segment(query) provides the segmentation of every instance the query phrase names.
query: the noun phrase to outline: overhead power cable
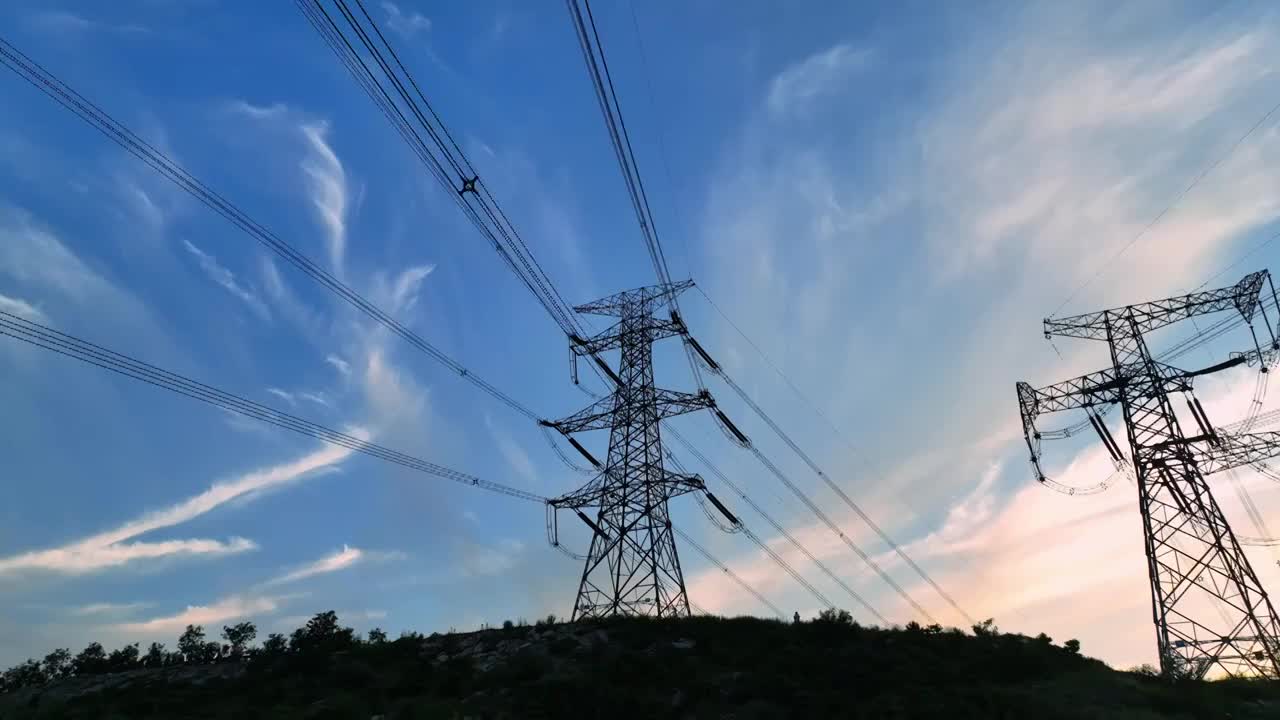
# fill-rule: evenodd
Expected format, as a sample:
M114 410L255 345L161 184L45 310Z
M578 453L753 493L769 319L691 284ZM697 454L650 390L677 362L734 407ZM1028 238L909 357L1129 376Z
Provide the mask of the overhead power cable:
M659 282L668 285L672 280L667 261L624 117L589 0L565 0L600 110L614 150L614 155L623 178L645 244ZM699 389L704 389L702 377L692 351L686 346L685 351L691 372ZM673 293L668 298L671 308L682 318L678 297Z
M775 464L756 447L752 446L748 448L760 463L791 491L808 509L856 555L921 616L931 623L937 623L932 615L888 574L884 569L849 536Z
M0 311L0 334L23 342L213 406L408 468L469 486L533 502L546 503L545 497L514 487L490 481L375 444L354 435L335 430L222 390L71 335L7 312Z
M750 507L758 514L782 537L824 574L839 585L849 596L882 624L886 626L890 624L884 616L800 542L763 508L750 497L739 485L735 483L687 439L674 428L668 428L664 434L673 438L679 443L719 480L730 488ZM667 455L675 464L677 468L683 471L674 455ZM830 607L834 607L830 602L820 597Z
M456 374L528 419L539 419L535 413L427 341L361 295L333 274L246 214L231 202L180 166L165 154L147 142L5 40L0 37L0 62L110 139L281 258L351 306L380 324Z
M580 323L477 172L361 0L355 1L356 11L344 0L325 3L320 0L294 0L302 13L408 145L507 265L526 286L566 335L582 334ZM325 5L330 5L337 11L332 14Z
M128 152L136 157L292 265L372 319L528 419L537 420L538 415L426 341L360 295L334 275L284 241L136 134L4 39L0 37L0 62ZM31 327L19 339L194 398L285 428L425 472L437 474L448 469L318 426L300 425L284 415L263 406L228 406L215 397L160 383L156 377L145 378L117 366L77 354L64 344L52 347L30 335ZM349 56L340 53L340 57L389 117L395 116L384 96L379 103L365 65L363 76L357 69L362 66ZM502 486L466 476L455 477L443 474L457 481L504 493ZM407 142L413 145L415 136L406 126L398 125ZM326 41L340 42L330 27L328 32L317 27ZM525 493L515 495L520 498L541 501L546 499ZM305 3L298 2L310 20L316 17ZM550 307L546 307L555 319L557 313ZM499 247L499 255L509 256Z
M717 559L708 551L695 541L684 531L678 527L672 527L673 531L692 547L708 561L715 565L744 590L770 609L781 619L785 620L785 615L777 606L766 598L723 563Z

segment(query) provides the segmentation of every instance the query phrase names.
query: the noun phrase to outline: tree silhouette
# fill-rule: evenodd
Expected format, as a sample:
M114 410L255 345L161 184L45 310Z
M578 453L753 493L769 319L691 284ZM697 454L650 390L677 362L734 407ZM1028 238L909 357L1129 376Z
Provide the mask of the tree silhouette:
M100 643L93 642L77 655L72 661L72 667L76 675L87 675L100 674L107 671L108 663L107 655Z
M39 685L45 683L47 678L39 662L33 659L28 660L5 671L3 675L3 683L7 691L8 690Z
M188 625L178 640L178 647L183 656L185 662L194 664L199 663L210 663L217 659L220 648L217 642L205 642L205 635L203 627L198 625Z
M284 635L277 633L271 633L264 642L260 651L260 656L267 657L278 657L284 655L288 650L288 643Z
M350 628L339 627L336 611L326 611L317 614L310 619L305 626L297 629L291 634L290 649L299 652L328 651L350 647L354 642L354 631Z
M72 672L72 657L68 649L64 648L59 648L46 655L43 661L43 670L46 676L50 680L55 680L70 676Z
M223 627L222 638L229 643L228 656L234 658L239 658L243 656L247 647L251 644L256 637L257 631L256 626L251 622L242 622L235 625Z
M832 608L826 608L818 613L817 621L821 623L831 623L845 625L853 625L853 620L852 615L847 610Z
M368 632L368 642L372 644L381 644L387 642L387 634L379 628L375 627Z
M1080 641L1076 639L1070 639L1064 643L1064 647L1070 654L1079 654L1080 650Z
M152 668L158 668L166 665L167 655L165 650L165 646L161 643L153 642L142 659L142 663L145 667Z
M133 669L138 666L140 653L138 643L133 643L111 652L107 661L107 672L120 672Z

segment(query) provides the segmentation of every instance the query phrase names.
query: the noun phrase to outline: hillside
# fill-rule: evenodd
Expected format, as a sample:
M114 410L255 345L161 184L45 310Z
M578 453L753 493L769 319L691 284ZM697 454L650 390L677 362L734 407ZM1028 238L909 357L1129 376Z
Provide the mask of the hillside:
M524 718L711 717L984 718L1225 718L1244 720L1280 717L1280 689L1268 682L1169 682L1139 673L1119 672L1041 637L920 628L884 630L839 622L782 623L750 618L697 617L678 620L624 620L587 624L541 624L467 633L359 641L348 633L310 639L255 652L252 658L170 666L64 679L0 696L0 718L384 718Z

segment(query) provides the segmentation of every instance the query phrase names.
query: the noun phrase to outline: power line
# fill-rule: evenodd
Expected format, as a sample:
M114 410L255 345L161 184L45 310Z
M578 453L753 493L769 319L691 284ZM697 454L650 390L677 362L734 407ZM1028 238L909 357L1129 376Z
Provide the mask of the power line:
M579 44L614 151L615 158L623 178L647 249L660 284L670 285L672 281L665 254L626 125L589 0L582 0L586 12L585 17L578 0L566 0ZM691 373L699 390L705 388L697 363L690 349L686 347L685 352ZM681 308L674 294L669 300L673 311L679 316Z
M7 312L0 311L0 334L23 342L213 406L408 468L470 486L533 502L546 503L545 497L514 487L490 481L375 444L354 435L337 431L293 415L221 390L201 382Z
M1238 139L1229 149L1210 164L1202 169L1188 185L1126 244L1115 253L1104 263L1083 283L1070 293L1067 297L1049 316L1051 318L1055 316L1083 290L1096 281L1107 268L1145 236L1148 231L1158 223L1173 209L1211 172L1218 167L1235 152L1244 141L1249 137L1269 118L1280 109L1280 102L1273 106Z
M436 179L457 202L469 220L492 245L504 262L526 286L566 335L581 334L581 329L570 308L507 217L389 42L368 13L361 0L356 0L359 17L344 0L332 2L355 38L354 43L320 0L294 0L302 13ZM370 67L366 55L380 71L381 79ZM430 147L423 137L423 132L431 140Z
M161 152L4 39L0 37L0 62L124 149L342 299L434 359L528 419L539 419L536 413L486 381L414 333L320 266L257 222ZM27 342L255 419L418 470L450 478L459 482L540 502L544 498L469 476L397 452L230 395L217 395L207 385L200 390L174 383L174 379L106 360L101 347L95 355L73 345L71 336L40 335L32 326L22 327L7 320L5 334ZM348 55L338 55L388 116L396 115L386 97L376 98L366 64L363 76L354 68L361 66ZM396 124L403 137L413 146L416 136L406 124ZM317 27L326 42L337 40L332 27L327 31ZM300 2L309 20L318 17ZM556 311L545 302L544 307L555 317ZM499 246L500 255L507 256Z
M890 625L885 617L808 549L757 503L736 483L731 480L685 437L673 428L667 428L666 434L672 437L703 464L713 475L730 488L759 515L764 518L769 525L829 578L838 584L850 597L884 625ZM683 470L673 455L668 455L677 468ZM833 607L830 602L818 597L829 607Z
M708 551L690 537L687 533L677 526L673 526L673 531L686 543L693 548L707 560L718 567L737 584L764 605L768 607L781 619L785 620L784 614L778 607L726 566L725 564L718 560Z
M660 282L669 282L669 272L656 227L613 82L589 0L566 0L603 117L643 235ZM973 621L944 590L872 521L868 515L815 465L811 459L720 369L721 376L806 462L908 565L925 579L939 594L968 620ZM923 615L929 617L928 613L855 545L854 549L881 577ZM686 353L701 388L702 384L692 349L686 345ZM757 455L765 465L781 477L779 471L756 450ZM817 506L804 498L816 512ZM586 8L585 19L579 3ZM674 297L671 304L678 311Z
M708 366L716 374L791 448L820 479L844 501L846 505L892 549L896 555L923 579L966 620L972 622L972 617L920 566L846 493L815 462L764 410L755 400L730 377L721 365L704 356ZM854 543L773 463L743 435L739 443L754 454L760 462L781 481L861 558L873 570L919 613L933 622L931 615L889 576L882 568Z
M0 62L120 146L290 264L353 307L461 377L513 410L531 420L538 420L538 415L430 343L365 298L330 272L246 214L230 201L212 189L172 160L5 40L0 37Z
M647 55L633 0L627 0L637 43L651 111L657 116L656 99L651 74L648 70ZM672 208L678 224L683 225L680 209L679 194L676 188L667 153L663 124L660 117L656 123L659 146L659 156L662 162L670 194ZM692 259L688 243L687 232L680 232L684 252L686 269L690 277L694 276Z

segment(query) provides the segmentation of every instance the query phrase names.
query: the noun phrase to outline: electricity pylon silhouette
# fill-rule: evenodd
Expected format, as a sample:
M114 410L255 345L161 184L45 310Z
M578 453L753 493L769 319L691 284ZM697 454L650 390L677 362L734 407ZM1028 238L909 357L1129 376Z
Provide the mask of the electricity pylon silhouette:
M1264 356L1254 332L1255 350L1201 370L1184 371L1153 359L1144 334L1188 318L1234 308L1251 329L1264 284L1271 282L1267 271L1251 273L1234 286L1044 322L1044 335L1104 340L1109 344L1112 367L1036 390L1024 382L1016 383L1022 421L1034 471L1040 483L1048 481L1040 466L1040 434L1033 423L1039 414L1082 408L1116 463L1127 462L1095 408L1118 403L1122 410L1138 492L1161 670L1168 676L1189 675L1200 677L1217 668L1230 675L1280 676L1280 620L1203 476L1280 455L1280 433L1244 433L1233 435L1215 430L1192 392L1193 379ZM1171 393L1183 392L1197 432L1187 435L1170 401ZM1261 314L1276 350L1275 336L1264 307Z
M708 392L689 394L654 387L652 348L654 341L683 334L685 327L675 312L666 320L653 314L694 283L687 281L625 291L575 308L575 312L619 318L612 327L589 339L571 337L572 359L585 356L598 364L616 386L613 393L565 419L543 423L570 438L569 442L601 471L583 487L548 503L553 523L555 509L571 509L591 528L592 538L573 611L573 620L620 615L687 616L690 610L668 510L670 498L706 489L700 477L665 470L659 421L673 416L716 406ZM610 429L608 456L603 466L570 435L596 429ZM616 373L599 357L599 353L618 348L621 362ZM593 521L582 509L599 508Z

